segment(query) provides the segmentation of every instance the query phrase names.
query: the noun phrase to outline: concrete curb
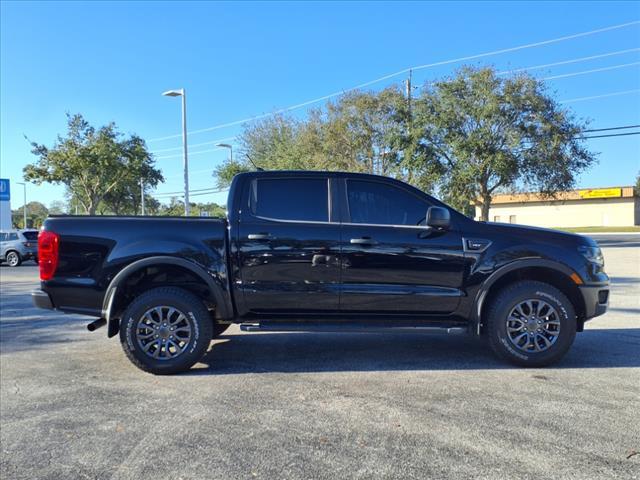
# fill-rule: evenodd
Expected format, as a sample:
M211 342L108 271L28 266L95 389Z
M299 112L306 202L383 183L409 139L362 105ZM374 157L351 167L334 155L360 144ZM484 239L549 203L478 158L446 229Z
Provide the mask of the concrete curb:
M627 235L640 236L640 232L574 232L583 235L588 236L617 235Z

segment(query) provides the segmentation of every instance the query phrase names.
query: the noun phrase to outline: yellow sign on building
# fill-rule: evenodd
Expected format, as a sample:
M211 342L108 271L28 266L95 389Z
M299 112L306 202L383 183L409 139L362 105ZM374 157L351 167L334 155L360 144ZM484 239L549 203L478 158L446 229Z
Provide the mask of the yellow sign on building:
M605 188L601 189L596 189L580 190L579 192L580 198L584 199L599 198L614 198L622 196L622 188Z

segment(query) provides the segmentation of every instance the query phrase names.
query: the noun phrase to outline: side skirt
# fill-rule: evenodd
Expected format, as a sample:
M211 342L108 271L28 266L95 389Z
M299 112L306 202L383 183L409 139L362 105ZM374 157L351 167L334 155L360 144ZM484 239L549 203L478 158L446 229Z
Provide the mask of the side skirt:
M448 334L465 334L469 332L467 324L446 322L411 323L391 322L357 322L347 321L337 322L325 321L321 322L305 321L296 322L288 321L261 321L240 323L240 330L248 332L273 331L288 332L346 332L369 333L408 333L412 332L419 333Z

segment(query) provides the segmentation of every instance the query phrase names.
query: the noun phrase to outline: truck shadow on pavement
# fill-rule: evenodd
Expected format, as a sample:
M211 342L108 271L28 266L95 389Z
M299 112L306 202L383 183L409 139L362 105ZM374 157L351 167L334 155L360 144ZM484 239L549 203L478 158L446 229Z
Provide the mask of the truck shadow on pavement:
M0 352L7 353L37 349L45 349L58 344L66 344L88 339L83 335L87 334L86 325L91 319L79 316L43 315L39 312L22 313L18 319L6 319L4 308L0 325Z
M487 344L475 338L416 334L394 334L260 333L256 334L224 335L217 340L202 361L208 368L194 368L186 375L216 375L269 372L283 372L298 373L307 372L437 370L476 370L520 368L505 363L495 357ZM634 329L592 329L579 334L572 348L562 361L551 368L617 368L640 367L640 328Z

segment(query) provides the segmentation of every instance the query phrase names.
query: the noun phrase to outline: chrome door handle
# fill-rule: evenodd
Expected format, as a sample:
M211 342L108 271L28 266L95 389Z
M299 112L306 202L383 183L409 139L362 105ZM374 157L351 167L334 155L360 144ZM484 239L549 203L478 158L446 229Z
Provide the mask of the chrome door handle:
M255 234L249 234L248 237L249 240L270 240L274 238L268 233L257 233Z
M359 238L354 238L350 239L350 243L352 244L361 245L376 245L379 243L378 242L368 237L363 237Z

